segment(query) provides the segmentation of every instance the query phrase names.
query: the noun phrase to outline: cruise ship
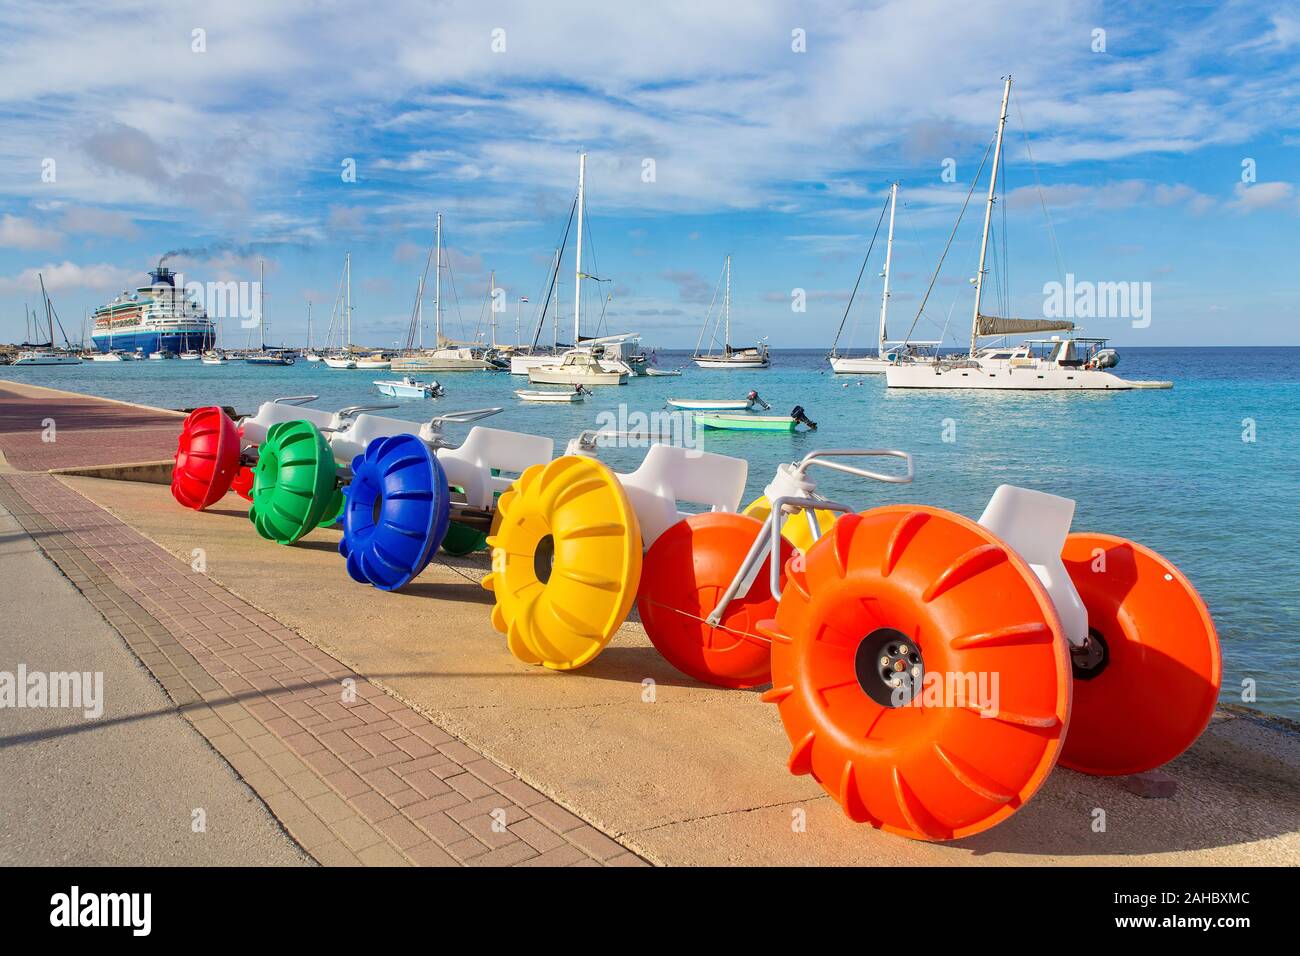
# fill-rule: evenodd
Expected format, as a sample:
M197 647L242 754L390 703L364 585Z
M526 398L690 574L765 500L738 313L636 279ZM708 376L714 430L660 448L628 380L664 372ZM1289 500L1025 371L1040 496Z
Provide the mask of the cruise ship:
M203 305L190 299L182 289L176 289L176 274L161 264L149 274L152 282L133 291L124 291L107 304L96 309L93 314L94 326L92 341L97 350L104 353L119 351L149 354L163 352L178 354L213 347L214 327Z

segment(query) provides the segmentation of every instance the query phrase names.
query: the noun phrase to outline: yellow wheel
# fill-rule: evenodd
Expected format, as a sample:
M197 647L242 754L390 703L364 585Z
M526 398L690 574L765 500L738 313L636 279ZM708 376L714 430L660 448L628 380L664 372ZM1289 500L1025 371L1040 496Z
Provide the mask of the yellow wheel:
M492 572L481 583L496 596L491 623L506 636L511 654L523 661L562 671L581 667L596 657L628 615L638 589L642 560L642 543L637 518L619 481L610 469L594 459L566 455L547 464L530 466L498 501L491 535L487 540L492 552Z
M799 512L786 518L782 526L782 537L799 551L806 552L814 542L805 512ZM745 507L742 513L761 521L765 521L771 513L770 501L764 496L760 496ZM840 513L823 509L818 509L815 514L821 536L828 534Z

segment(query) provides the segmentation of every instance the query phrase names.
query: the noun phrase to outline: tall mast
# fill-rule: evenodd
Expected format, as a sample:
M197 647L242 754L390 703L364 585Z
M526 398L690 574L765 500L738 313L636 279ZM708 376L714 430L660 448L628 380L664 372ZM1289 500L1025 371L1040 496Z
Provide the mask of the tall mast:
M346 319L345 330L346 341L344 345L344 351L350 353L352 344L350 290L350 252L345 254L345 315Z
M423 338L423 322L422 303L424 291L424 274L421 274L418 278L417 300L416 307L416 319L418 331L418 348L422 351L424 347Z
M726 285L724 301L725 326L724 341L724 352L730 349L730 298L731 276L731 257L728 253L726 257Z
M265 351L264 331L265 327L264 314L264 260L259 260L259 351Z
M982 291L991 219L995 198L997 179L1011 85L1011 75L1006 75L1005 81L988 194L979 261L979 270L976 275L974 312L972 322L970 353L972 357L976 355L978 347L978 331Z
M575 294L574 331L573 346L578 346L580 342L580 324L581 282L582 276L581 265L583 233L585 172L586 153L582 152L580 156L580 164L577 203L577 229L575 263Z
M441 323L440 288L441 268L441 231L442 215L439 211L436 218L435 253L435 346L442 347L443 339Z
M490 316L491 344L495 350L496 346L496 325L495 294L495 270L490 271L488 291L489 297L488 301Z
M52 349L54 346L53 321L48 295L43 284L43 276L38 272L38 280L40 284L47 321L49 333L49 344Z
M887 333L886 326L888 301L890 296L889 286L892 251L892 245L894 234L895 210L897 190L897 182L891 185L890 214L885 266L883 276L883 286L879 328L878 357L884 358L886 350L885 346Z
M309 352L312 351L312 323L311 318L312 304L310 298L307 301L307 347Z

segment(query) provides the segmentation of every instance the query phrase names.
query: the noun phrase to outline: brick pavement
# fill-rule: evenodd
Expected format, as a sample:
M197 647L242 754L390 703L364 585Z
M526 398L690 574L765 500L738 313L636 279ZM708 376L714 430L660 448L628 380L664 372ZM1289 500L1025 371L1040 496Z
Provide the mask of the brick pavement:
M296 841L320 863L332 865L645 865L624 847L298 635L196 571L55 478L42 475L0 476L0 500L57 566L117 630L187 718L262 799Z
M173 458L182 414L113 402L25 384L0 383L0 450L13 468L23 471L47 470L55 468L129 463ZM53 419L56 441L45 441L46 419Z

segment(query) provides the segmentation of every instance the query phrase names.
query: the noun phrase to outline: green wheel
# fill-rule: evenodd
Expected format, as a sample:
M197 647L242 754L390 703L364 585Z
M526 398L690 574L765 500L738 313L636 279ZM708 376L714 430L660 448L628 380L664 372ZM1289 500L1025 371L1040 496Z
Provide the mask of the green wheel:
M338 486L336 466L328 444L317 427L308 421L299 420L276 424L268 431L265 441L259 446L252 490L253 505L248 514L260 536L284 545L292 544L316 527L337 521L345 501Z

